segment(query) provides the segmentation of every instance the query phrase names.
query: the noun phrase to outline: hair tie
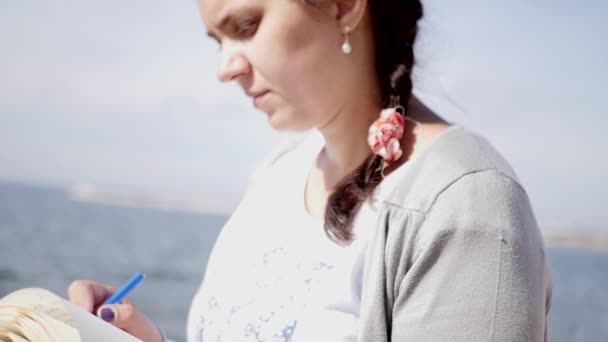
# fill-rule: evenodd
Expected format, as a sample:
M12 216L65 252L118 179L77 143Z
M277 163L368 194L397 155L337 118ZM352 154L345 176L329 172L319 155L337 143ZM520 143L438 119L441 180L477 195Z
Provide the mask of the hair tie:
M400 144L401 139L403 135L405 126L405 121L404 116L397 111L397 108L404 108L400 107L388 108L382 110L378 119L370 125L368 135L368 144L373 152L375 154L382 157L387 162L393 162L399 159L403 154Z

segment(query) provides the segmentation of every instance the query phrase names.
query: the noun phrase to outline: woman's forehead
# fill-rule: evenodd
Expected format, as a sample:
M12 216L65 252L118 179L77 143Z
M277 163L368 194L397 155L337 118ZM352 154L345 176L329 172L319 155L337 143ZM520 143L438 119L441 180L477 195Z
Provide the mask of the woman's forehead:
M218 25L221 21L232 13L241 10L249 8L255 8L264 5L268 0L199 0L199 7L203 18L207 23L209 25ZM285 2L290 0L281 0Z

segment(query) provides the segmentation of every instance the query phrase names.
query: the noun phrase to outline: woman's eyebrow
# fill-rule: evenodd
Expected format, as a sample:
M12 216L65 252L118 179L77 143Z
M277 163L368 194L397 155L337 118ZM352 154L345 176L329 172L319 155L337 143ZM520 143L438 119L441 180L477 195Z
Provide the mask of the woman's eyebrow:
M225 11L229 13L227 13L220 19L215 27L221 31L223 31L225 26L236 17L237 18L245 13L249 13L260 10L259 8L251 4L241 6Z
M236 14L229 12L228 12L219 20L217 25L214 26L221 32L225 30L225 28L234 18L239 16L239 14L234 15ZM249 5L251 6L244 6L237 9L233 12L237 12L241 14L245 12L248 12L256 10L256 7ZM214 33L209 30L208 30L207 34L209 37L217 39L217 37Z
M216 26L220 31L223 31L224 27L232 20L232 14L228 13L222 18Z
M218 25L215 26L219 29L219 31L223 31L225 26L232 20L232 15L230 14L228 14L220 20ZM208 28L207 32L207 36L217 40L218 39L216 35L211 31Z

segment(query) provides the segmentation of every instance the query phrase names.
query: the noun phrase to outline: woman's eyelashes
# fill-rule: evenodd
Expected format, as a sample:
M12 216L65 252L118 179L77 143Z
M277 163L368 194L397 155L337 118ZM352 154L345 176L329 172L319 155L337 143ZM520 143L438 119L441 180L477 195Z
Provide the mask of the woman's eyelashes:
M228 38L230 39L243 41L252 38L258 30L261 20L261 18L257 17L251 17L244 20L233 20L226 28L220 38L214 34L210 33L208 34L217 44L220 49L222 45L222 40Z
M251 18L238 22L234 31L235 38L240 39L246 39L252 37L255 33L259 25L259 19L255 18Z

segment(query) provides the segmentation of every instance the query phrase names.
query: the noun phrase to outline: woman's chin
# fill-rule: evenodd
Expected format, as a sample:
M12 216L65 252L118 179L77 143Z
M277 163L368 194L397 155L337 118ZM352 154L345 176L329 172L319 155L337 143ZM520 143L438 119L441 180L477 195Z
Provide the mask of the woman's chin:
M289 123L284 120L282 120L275 115L273 114L268 114L268 121L272 129L278 131L291 131Z
M295 111L291 110L284 110L276 109L274 110L262 111L267 115L267 119L269 124L273 130L277 131L288 132L305 132L311 128L302 118L295 114Z
M273 130L285 132L301 132L306 130L306 129L299 127L296 121L285 116L279 115L282 113L274 113L268 114L268 121Z

